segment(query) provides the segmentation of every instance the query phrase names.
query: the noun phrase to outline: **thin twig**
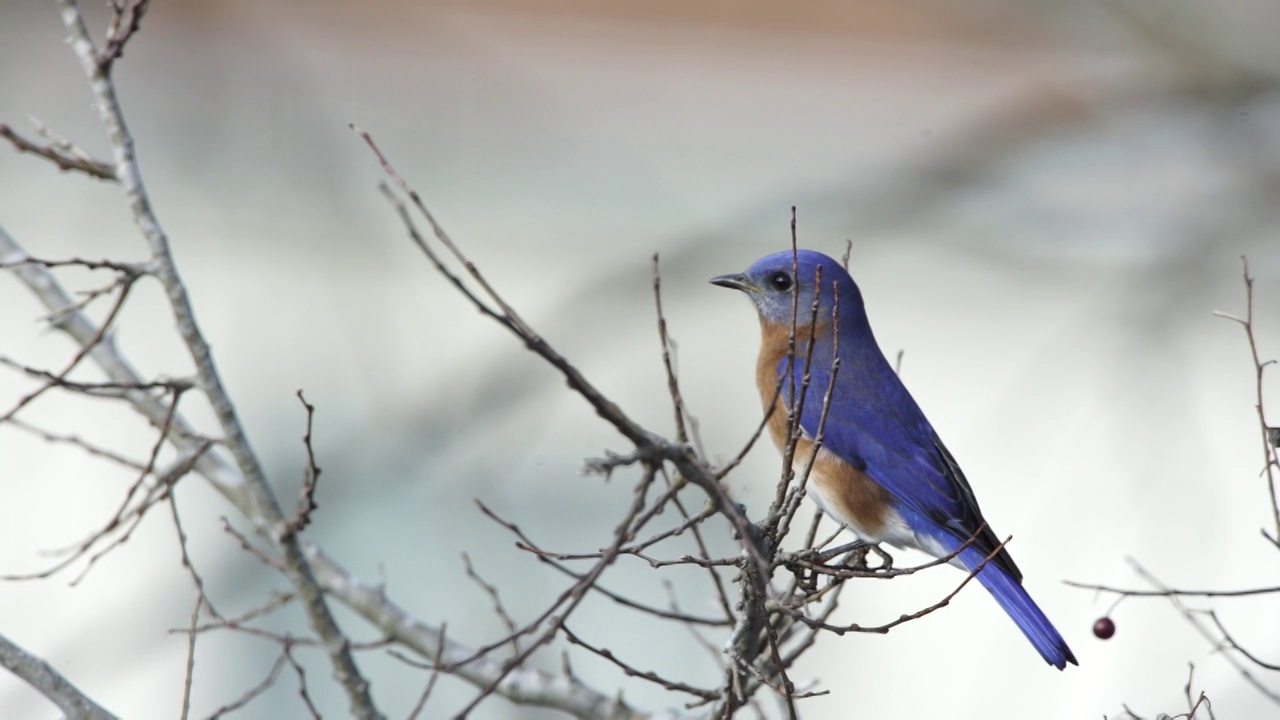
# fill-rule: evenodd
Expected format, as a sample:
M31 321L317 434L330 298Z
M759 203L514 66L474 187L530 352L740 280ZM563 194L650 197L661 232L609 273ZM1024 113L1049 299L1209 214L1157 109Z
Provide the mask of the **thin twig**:
M623 661L608 649L592 645L573 632L566 624L562 629L568 641L607 661L624 672L627 676L643 679L658 685L668 690L686 693L705 700L714 700L720 697L719 692L696 687L678 681L665 678L651 671L642 671Z
M632 523L640 514L644 507L648 489L654 479L655 474L650 467L634 490L632 505L615 529L614 540L602 557L584 577L563 593L558 601L552 605L553 609L563 604L563 609L558 617L548 619L549 627L521 652L512 657L507 665L507 669L492 681L459 713L458 717L465 717L496 689L509 672L524 662L541 646L551 641L571 614L586 596L589 590L618 556L618 550L633 537Z
M895 627L928 615L949 605L952 599L992 561L1012 538L1008 537L998 545L950 592L936 603L909 614L905 614L894 620L878 626L866 626L857 624L841 625L833 625L809 618L802 612L789 608L785 610L799 621L814 628L820 628L841 635L851 632L885 634Z
M468 554L462 554L466 575L476 583L489 597L495 612L508 631L514 655L518 655L521 651L516 623L507 610L496 587L486 581L476 572Z
M209 716L209 720L216 720L242 709L273 686L277 680L286 662L285 654L281 653L262 681L249 689L238 698L219 707Z
M315 494L321 470L317 465L312 441L312 434L315 406L306 401L303 392L300 388L296 395L306 411L305 431L302 439L306 454L306 463L304 467L302 489L293 515L287 519L281 532L281 538L287 540L303 530L309 525L313 512L318 509Z
M1280 586L1263 587L1233 590L1212 590L1171 588L1156 590L1143 590L1085 583L1067 580L1064 584L1072 587L1129 597L1166 597L1170 596L1189 597L1246 597L1260 595L1280 593Z
M122 56L125 48L132 37L140 30L141 22L150 5L150 0L112 0L113 15L109 23L103 50L97 60L103 74L109 76L114 62Z
M434 689L440 675L447 631L447 626L443 623L440 628L440 641L431 666L431 671L425 687L409 716L407 720L416 720L424 708Z
M662 304L661 291L661 278L658 253L654 253L652 260L653 289L662 359L668 385L668 391L672 401L676 430L677 442L688 443L689 439L685 424L685 406L671 357L672 342L668 336L667 323Z
M418 230L405 205L387 187L384 193L401 219L409 236L441 275L483 314L499 323L523 341L527 348L561 373L569 387L590 404L600 416L641 450L653 453L673 463L684 477L704 490L718 511L730 521L744 548L758 565L762 576L768 572L767 555L754 526L705 463L686 445L668 442L636 423L583 376L580 371L533 330L493 288L475 265L457 246L436 220L419 196L398 173L368 133L352 125L351 129L363 139L378 160L384 172L409 198L420 215L428 222L437 241L443 245L496 307L491 307L448 268Z
M183 681L183 690L180 716L181 720L185 720L189 717L191 705L191 694L194 682L195 664L195 653L198 634L196 630L199 621L200 611L204 603L203 591L197 590L192 610L190 614L187 631L187 647Z
M92 350L96 346L105 338L112 324L122 309L132 287L135 276L122 283L120 292L102 324L98 329L96 336L79 348L72 358L60 372L53 374L36 390L24 396L6 413L0 416L0 425L12 418L22 409L47 391L66 382L67 377Z
M321 720L321 715L310 696L308 689L305 671L299 662L292 655L293 642L285 642L283 650L283 654L287 662L294 671L298 681L298 695L314 720Z
M1216 647L1220 644L1221 638L1202 622L1197 616L1202 614L1186 606L1178 595L1166 595L1169 601L1195 630ZM1253 675L1238 658L1229 653L1224 653L1223 657L1241 676L1248 683L1274 703L1280 704L1280 693L1269 687ZM1160 581L1133 558L1127 559L1138 575L1158 589L1167 589Z
M1276 361L1272 360L1263 361L1260 355L1254 330L1254 278L1249 274L1248 258L1242 255L1242 274L1246 295L1246 313L1244 319L1226 313L1214 312L1216 316L1231 320L1241 325L1247 336L1251 359L1254 367L1255 391L1255 409L1258 417L1263 455L1263 473L1265 474L1273 518L1273 533L1270 537L1272 543L1280 549L1280 502L1278 496L1276 470L1277 465L1276 444L1271 441L1272 432L1267 420L1264 407L1264 378L1266 369Z
M0 123L0 137L8 140L18 152L33 154L50 161L61 170L79 172L101 180L116 181L114 166L109 163L94 159L84 155L70 152L51 143L41 144L28 140L16 133L8 124Z

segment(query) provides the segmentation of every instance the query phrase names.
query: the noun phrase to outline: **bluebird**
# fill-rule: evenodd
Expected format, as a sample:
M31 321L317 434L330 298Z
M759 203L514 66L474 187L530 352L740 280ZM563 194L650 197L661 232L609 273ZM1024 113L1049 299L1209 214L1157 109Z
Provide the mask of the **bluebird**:
M808 464L821 428L821 443L807 482L807 492L826 514L856 534L861 541L918 549L940 559L955 554L950 562L970 572L982 567L976 576L1046 661L1058 669L1077 662L1066 642L1023 588L1021 572L986 523L966 477L876 343L858 286L838 262L823 254L802 249L795 255L789 251L763 257L742 273L713 277L712 284L744 291L757 308L763 337L757 364L757 382L774 444L783 449L787 441L786 408L801 390L806 354L812 344L808 387L799 419L801 438L796 447L794 466L799 473ZM789 363L788 347L793 318L796 325L796 358ZM832 392L825 423L819 428L828 388ZM832 368L838 355L839 363L832 383ZM812 308L817 298L816 321Z

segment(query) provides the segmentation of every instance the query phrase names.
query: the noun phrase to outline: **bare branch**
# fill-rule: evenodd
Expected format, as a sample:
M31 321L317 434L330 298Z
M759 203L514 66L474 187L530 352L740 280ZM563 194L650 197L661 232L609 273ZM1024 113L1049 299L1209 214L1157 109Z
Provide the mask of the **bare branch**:
M1266 587L1232 590L1212 590L1168 588L1156 590L1144 590L1114 587L1110 586L1084 583L1068 580L1063 583L1072 587L1129 597L1166 597L1170 596L1189 597L1244 597L1269 594L1280 593L1280 586Z
M475 582L489 597L496 613L508 631L511 639L513 654L517 655L521 653L521 649L516 624L503 603L498 590L495 586L481 578L474 568L468 554L463 552L462 556L467 576Z
M312 700L308 691L305 671L293 656L292 652L293 642L286 642L283 650L283 654L287 662L294 671L298 681L298 694L314 720L321 720L321 715Z
M64 444L75 446L91 456L100 457L120 465L140 472L146 466L141 462L128 458L113 451L94 444L76 435L54 433L16 418L9 420L8 425L37 436L49 443Z
M238 698L218 708L209 716L209 720L218 720L224 716L242 709L273 686L277 680L286 662L285 656L282 652L262 681L248 690Z
M31 654L0 634L0 664L22 680L29 684L57 706L71 720L115 720L115 716L104 709L83 693L45 661Z
M561 373L570 388L586 400L599 415L636 446L639 452L651 453L673 463L684 477L704 490L717 510L729 520L743 546L758 565L762 577L768 574L767 554L755 527L707 465L687 446L666 441L635 422L585 378L580 371L536 333L492 287L471 260L465 256L436 220L419 196L397 172L368 133L352 125L352 129L366 142L387 175L409 198L420 215L427 220L435 237L464 268L496 308L490 306L447 267L418 230L405 205L388 189L385 193L403 222L410 237L436 269L483 314L497 322L521 339L528 348Z
M150 5L150 0L109 0L113 13L108 27L104 49L97 59L101 72L105 75L109 75L114 61L121 57L128 42L140 29L142 19Z
M199 621L200 611L204 603L204 591L198 589L189 620L187 631L188 639L183 684L183 690L180 716L181 720L187 720L190 714L192 688L194 683L195 661L195 654L197 639L197 628Z
M166 291L177 328L196 366L199 383L215 413L227 447L240 469L248 514L261 533L266 532L281 547L290 580L298 590L310 624L325 647L337 679L347 694L353 716L365 719L381 718L370 694L368 681L362 676L351 655L350 643L337 625L294 537L281 536L286 527L282 512L218 373L208 344L198 325L190 299L172 256L169 239L155 215L138 166L132 139L110 75L111 66L135 31L148 4L140 0L118 10L102 55L97 52L76 0L57 0L64 24L71 35L70 45L82 65L113 152L116 174L129 201L137 225L148 244L155 267L155 275Z
M558 634L564 623L598 581L604 572L617 558L621 547L634 537L633 523L640 515L644 508L648 490L655 477L654 468L646 468L645 474L634 490L632 504L614 531L614 540L597 563L579 580L562 594L552 605L549 612L563 605L559 616L553 618L544 613L548 620L548 626L529 646L511 658L507 667L464 708L459 715L465 716L494 691L508 673L526 660L541 646L550 642Z
M686 693L705 700L717 700L720 696L719 692L695 687L678 681L667 679L653 672L639 670L623 661L606 648L597 647L588 643L570 630L566 625L561 628L570 642L607 661L624 672L627 676L640 678L659 685L664 688L673 691Z
M296 394L306 411L306 425L303 440L307 461L304 469L302 490L294 514L286 521L280 537L286 540L298 535L310 523L312 514L318 507L314 497L321 470L317 465L312 442L312 432L315 407L306 401L301 389Z
M1263 457L1263 465L1273 517L1274 529L1271 539L1272 543L1280 547L1280 503L1278 496L1276 470L1278 462L1276 443L1271 440L1273 434L1266 417L1264 406L1264 377L1266 368L1274 362L1270 360L1263 362L1260 355L1254 330L1254 281L1249 272L1248 259L1242 255L1242 274L1246 295L1246 314L1244 319L1234 318L1245 331L1254 368L1255 386L1255 409L1258 417Z
M1198 616L1205 614L1189 608L1177 595L1166 595L1169 601L1195 630L1216 647L1222 642L1221 637L1203 623ZM1252 674L1239 659L1229 653L1224 653L1223 657L1241 676L1248 683L1274 703L1280 704L1280 693L1261 681ZM1129 558L1129 562L1139 576L1160 590L1168 590L1159 580L1134 559Z
M79 349L63 369L55 374L47 374L47 379L38 389L24 396L6 413L0 417L0 424L12 419L18 412L47 391L67 382L66 378L93 349L105 340L109 329L123 307L133 283L134 277L128 279L121 284L121 290L102 325L98 328L94 336Z
M441 632L414 618L388 598L381 589L365 583L336 564L317 545L305 538L299 538L319 581L323 584L327 592L366 618L389 637L417 652L423 658L439 658L449 673L480 687L494 686L494 692L519 704L560 709L577 717L592 720L641 720L649 715L631 707L621 700L590 688L574 677L552 674L533 668L505 667L510 661L487 656L475 657L474 650L444 637Z
M0 137L10 142L18 152L32 154L50 161L62 171L76 171L101 180L116 181L114 166L109 163L94 159L76 150L53 143L42 144L26 139L14 131L8 124L0 123Z
M955 588L939 601L913 613L905 614L894 620L878 626L866 626L855 624L837 626L811 619L798 610L787 607L786 611L801 622L814 628L820 628L841 635L849 632L886 633L893 628L932 613L949 605L952 599L992 561L1012 538L1008 537L995 547Z
M668 389L672 402L675 420L677 441L681 443L689 443L689 438L685 423L685 407L671 355L672 342L668 335L667 322L663 310L661 294L661 277L659 265L659 256L656 252L652 258L653 287L662 359L668 383Z

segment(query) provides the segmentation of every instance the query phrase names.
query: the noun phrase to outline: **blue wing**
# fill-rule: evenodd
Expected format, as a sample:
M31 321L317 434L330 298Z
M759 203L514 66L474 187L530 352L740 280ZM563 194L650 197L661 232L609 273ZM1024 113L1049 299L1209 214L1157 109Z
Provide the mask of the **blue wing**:
M937 529L962 543L977 534L971 548L986 558L1000 545L994 532L986 526L971 487L959 467L905 387L877 349L878 361L870 366L843 367L837 372L834 392L822 434L825 449L862 470L900 503L934 524ZM825 397L830 381L831 361L816 351L809 370L810 380L801 414L801 427L808 436L817 437ZM1002 548L991 561L1019 582L1023 576L1007 552ZM791 397L786 375L788 362L785 357L777 368L785 399ZM800 360L793 372L796 390L802 387L804 370Z
M1078 662L1065 641L1021 585L1022 574L1006 550L1000 547L996 535L985 523L970 484L916 403L872 341L857 355L850 353L841 359L849 364L838 371L826 422L821 427L824 447L883 486L898 504L899 511L915 531L929 533L945 550L956 551L971 537L975 541L956 555L962 564L973 570L994 552L991 562L976 576L1048 663L1060 669ZM801 427L808 436L817 438L831 374L830 353L815 352L809 373L810 382L800 417ZM786 358L777 368L785 400L790 398ZM803 386L804 369L798 366L792 374L797 389Z

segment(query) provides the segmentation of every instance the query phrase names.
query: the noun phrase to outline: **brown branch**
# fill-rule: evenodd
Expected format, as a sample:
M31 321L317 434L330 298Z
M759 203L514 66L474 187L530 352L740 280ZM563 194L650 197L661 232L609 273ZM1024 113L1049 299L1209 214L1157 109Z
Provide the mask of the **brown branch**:
M632 524L640 515L645 505L647 492L655 477L653 469L647 467L644 476L633 491L633 503L615 529L613 541L603 556L582 579L566 590L552 606L552 610L563 605L560 615L549 620L547 629L525 649L510 659L506 669L495 678L459 713L459 717L464 717L477 707L488 695L492 694L508 673L524 662L541 646L551 641L557 634L565 622L586 596L591 587L596 584L606 568L614 563L622 546L632 538L634 532Z
M1254 588L1234 590L1192 590L1173 588L1169 588L1158 590L1140 590L1085 583L1067 580L1064 584L1072 587L1117 595L1125 597L1166 597L1170 596L1187 597L1244 597L1269 594L1280 593L1280 586Z
M596 583L591 589L610 599L617 604L642 613L669 620L691 625L700 625L714 627L726 627L732 624L731 620L701 617L679 612L668 611L641 603L609 590ZM579 580L583 579L583 574L576 572L553 559L549 555L534 552L539 561L547 564L569 577ZM533 548L525 546L532 551Z
M279 560L268 555L253 545L249 538L235 529L224 515L221 519L224 531L233 536L238 542L242 550L250 554L264 565L284 574L288 571L286 566Z
M1227 648L1238 652L1256 665L1264 669L1274 671L1280 671L1280 664L1266 662L1242 646L1226 628L1214 610L1205 612L1221 635L1224 643Z
M115 168L109 163L91 158L86 155L53 143L41 144L28 140L17 133L7 124L0 122L0 138L5 138L19 153L28 153L49 160L62 171L76 171L101 180L116 181Z
M70 583L75 586L95 566L98 560L127 541L142 521L150 508L168 498L175 483L192 470L197 460L211 446L207 439L191 453L182 456L163 472L155 472L155 465L174 417L181 391L174 389L160 434L153 446L147 462L138 473L138 477L129 488L119 506L102 527L91 534L84 540L60 552L65 552L67 557L43 570L31 573L0 576L4 580L35 580L47 578L65 569L84 557L89 556L87 564ZM134 501L147 479L154 474L156 481L138 502ZM102 542L106 542L105 547L89 555ZM110 536L120 530L114 538Z
M417 620L386 596L383 588L362 581L339 566L312 542L301 536L301 542L318 577L329 593L366 618L387 635L425 658L440 657L441 671L455 675L478 687L484 687L501 673L497 692L517 704L560 709L577 717L601 720L640 720L648 715L632 708L620 698L598 692L571 675L553 675L534 668L514 668L508 659L501 660L487 656L476 657L473 649L443 638L439 630Z
M12 260L0 262L0 268L7 269L23 265L38 265L48 268L78 267L89 270L112 270L122 275L129 276L141 276L150 274L150 269L145 263L133 263L121 262L107 259L93 260L77 257L60 260L47 259L28 256L23 256Z
M115 452L91 443L79 436L55 433L15 418L9 421L8 425L32 434L50 443L71 445L80 449L89 455L105 459L139 472L145 467L143 463L126 457Z
M817 338L810 336L806 343L800 385L797 393L794 370L797 326L798 319L793 312L793 320L790 331L786 373L790 396L787 406L787 441L782 453L782 471L766 519L762 522L763 532L776 545L778 538L777 529L787 502L792 480L795 476L794 460L799 441L802 437L801 420L811 378L812 356L817 344ZM816 327L820 307L822 268L818 267L815 274L815 296L812 304L808 327ZM792 213L793 277L798 277L795 232L795 210L793 206ZM792 292L793 311L797 308L799 292ZM801 485L807 481L807 477L801 477Z
M277 658L265 677L259 684L252 687L236 699L219 707L209 716L209 720L218 720L224 716L238 711L242 709L273 686L277 680L286 662L286 656L282 653Z
M435 655L431 664L431 671L426 685L418 700L408 716L408 720L416 720L424 708L434 689L440 675L446 638L447 626L442 624L440 630L440 641Z
M450 673L479 688L504 673L496 692L518 704L561 709L581 718L616 720L647 717L618 698L597 691L574 678L554 675L532 668L511 669L490 658L479 658ZM368 586L329 557L301 534L295 539L307 562L313 566L319 586L330 597L345 604L391 638L425 657L433 657L442 643L438 629L417 620L388 598L380 587ZM181 415L174 415L169 438L185 458L194 458L194 469L237 508L261 535L267 538L274 527L263 519L263 509L240 465L231 463L222 452L205 452L204 440ZM23 262L9 269L50 312L55 328L65 333L81 347L91 344L100 335L99 327L84 314L47 267ZM143 382L136 370L111 342L98 342L88 354L112 382L135 384ZM168 412L166 404L144 391L124 390L131 405L157 429L164 425ZM290 566L261 552L224 520L228 532L259 559L290 577ZM25 250L0 226L0 262L29 257ZM283 667L283 656L275 673L253 692L217 712L218 716L232 712L264 691ZM443 659L446 666L471 655L473 649L450 641L445 644ZM298 599L304 604L311 601L300 591Z
M549 626L531 645L515 655L507 664L508 671L517 667L531 656L537 648L549 642L555 635L559 628L595 584L605 569L615 561L620 547L631 537L631 524L644 506L647 491L654 479L654 472L648 468L644 477L635 487L632 505L615 530L615 540L598 561L572 585L564 591L542 614L515 633L497 642L478 648L473 656L457 664L462 666L508 642L515 637L531 634L545 623ZM489 683L464 709L460 715L466 715L491 693L504 677L505 672ZM518 532L518 527L502 519L482 504L478 503L483 512L497 522ZM552 616L561 606L565 608L557 618Z
M946 607L963 588L981 572L1012 538L1010 536L997 546L949 593L936 603L909 614L905 614L894 620L878 626L865 626L857 624L835 625L809 618L802 612L792 608L786 608L783 610L801 622L813 628L818 628L842 635L851 632L885 634L895 627L920 618Z
M45 382L46 386L41 388L36 394L40 394L52 388L57 388L72 391L82 395L98 397L127 399L125 391L137 390L142 391L158 389L181 392L193 388L193 382L185 379L171 380L161 380L137 383L99 382L84 382L68 380L64 376L24 364L4 356L0 356L0 365L8 367ZM12 422L13 417L0 419L0 422Z
M464 552L462 556L465 568L466 575L476 583L489 597L495 612L506 628L511 639L513 654L518 655L521 651L516 623L507 610L501 599L498 589L493 585L484 580L475 570L468 554Z
M671 500L684 520L676 529L688 527L701 557L709 560L711 556L699 526L702 521L715 513L714 508L708 507L701 513L692 517L677 494ZM733 618L732 604L729 599L725 584L718 570L714 568L707 568L709 577L718 600L726 618ZM667 473L663 470L664 479Z
M744 547L759 565L763 575L767 572L766 552L753 525L707 465L687 446L668 442L636 423L583 376L581 372L540 337L490 285L473 262L463 254L436 220L419 196L397 172L368 133L352 125L352 129L364 140L392 182L407 195L417 211L429 224L435 237L466 270L472 279L497 308L491 307L448 268L419 232L405 205L386 187L385 193L405 226L406 232L439 273L483 314L499 323L523 341L527 348L561 373L569 387L591 405L595 411L640 450L671 461L684 477L704 490L717 510L729 520Z
M122 309L131 289L136 275L121 283L121 290L103 323L98 327L96 335L78 349L66 366L59 372L50 376L48 380L36 390L24 396L6 413L0 417L0 425L11 419L22 409L47 391L66 382L66 378L93 349L104 340L110 327Z
M128 42L140 29L142 19L150 5L150 0L108 0L113 12L109 23L103 50L98 56L97 62L101 72L109 76L114 62L121 57Z
M307 688L306 674L301 664L297 662L292 653L293 643L286 642L283 649L283 654L287 662L294 671L298 681L298 695L314 720L321 720L321 714L311 698Z
M1254 368L1255 390L1255 409L1258 417L1263 457L1263 472L1266 476L1268 492L1272 511L1274 527L1273 534L1268 537L1275 546L1280 547L1280 502L1278 498L1276 468L1278 463L1276 443L1272 442L1272 430L1268 423L1264 408L1264 381L1265 371L1275 360L1262 361L1260 355L1254 330L1254 278L1250 275L1247 257L1242 256L1242 274L1246 297L1246 313L1244 318L1217 311L1214 315L1238 323L1245 331Z
M652 256L652 281L662 359L668 385L668 389L673 405L677 442L688 443L689 439L685 424L685 413L683 400L671 358L671 342L668 336L666 319L663 311L661 295L661 278L658 252Z
M639 678L651 682L671 691L686 693L705 700L717 700L720 696L719 692L696 687L674 680L670 680L650 671L642 671L623 661L608 649L595 646L587 642L564 625L561 629L570 643L576 645L601 658L618 668L627 676Z
M194 682L195 664L195 653L198 634L196 630L199 621L200 611L204 603L203 590L198 589L189 618L187 630L187 649L183 680L183 689L180 718L184 720L189 718L191 706L191 694Z
M758 425L740 451L726 464L715 471L716 480L721 480L740 465L762 435L768 424L778 400L781 395L782 384L778 383L774 391L773 397L768 406L769 410L765 411Z
M1220 637L1202 623L1197 615L1207 614L1193 610L1184 604L1178 595L1166 595L1167 599L1183 617L1199 634L1216 647L1222 642ZM1280 704L1280 694L1253 676L1240 660L1226 652L1223 657L1242 677L1248 683L1274 703ZM1133 558L1127 560L1138 575L1158 589L1164 590L1168 588Z
M313 513L318 507L314 497L321 470L317 465L312 442L312 432L315 407L306 401L302 390L298 389L296 395L306 411L305 431L302 439L306 454L306 464L304 469L302 490L295 510L292 516L285 521L281 534L282 540L288 540L295 536L309 525Z
M296 596L290 593L274 593L268 601L258 606L252 608L237 616L231 617L216 616L216 621L200 624L194 629L198 634L219 629L246 630L254 630L246 624L261 617L265 617L286 606L295 600ZM273 640L276 636L270 636Z
M815 430L810 453L796 486L781 509L782 515L774 536L774 547L778 547L789 532L792 521L805 494L807 483L819 453L824 445L826 425L833 400L840 364L839 310L840 302L838 283L832 281L833 305L831 324L833 329L833 358L829 372L829 381L824 395L817 428ZM809 363L812 353L812 346L816 344L816 338L811 338L806 360L806 379L803 386L808 386ZM817 312L817 298L820 294L821 273L819 271L815 280L818 284L819 292L815 294L815 316Z

